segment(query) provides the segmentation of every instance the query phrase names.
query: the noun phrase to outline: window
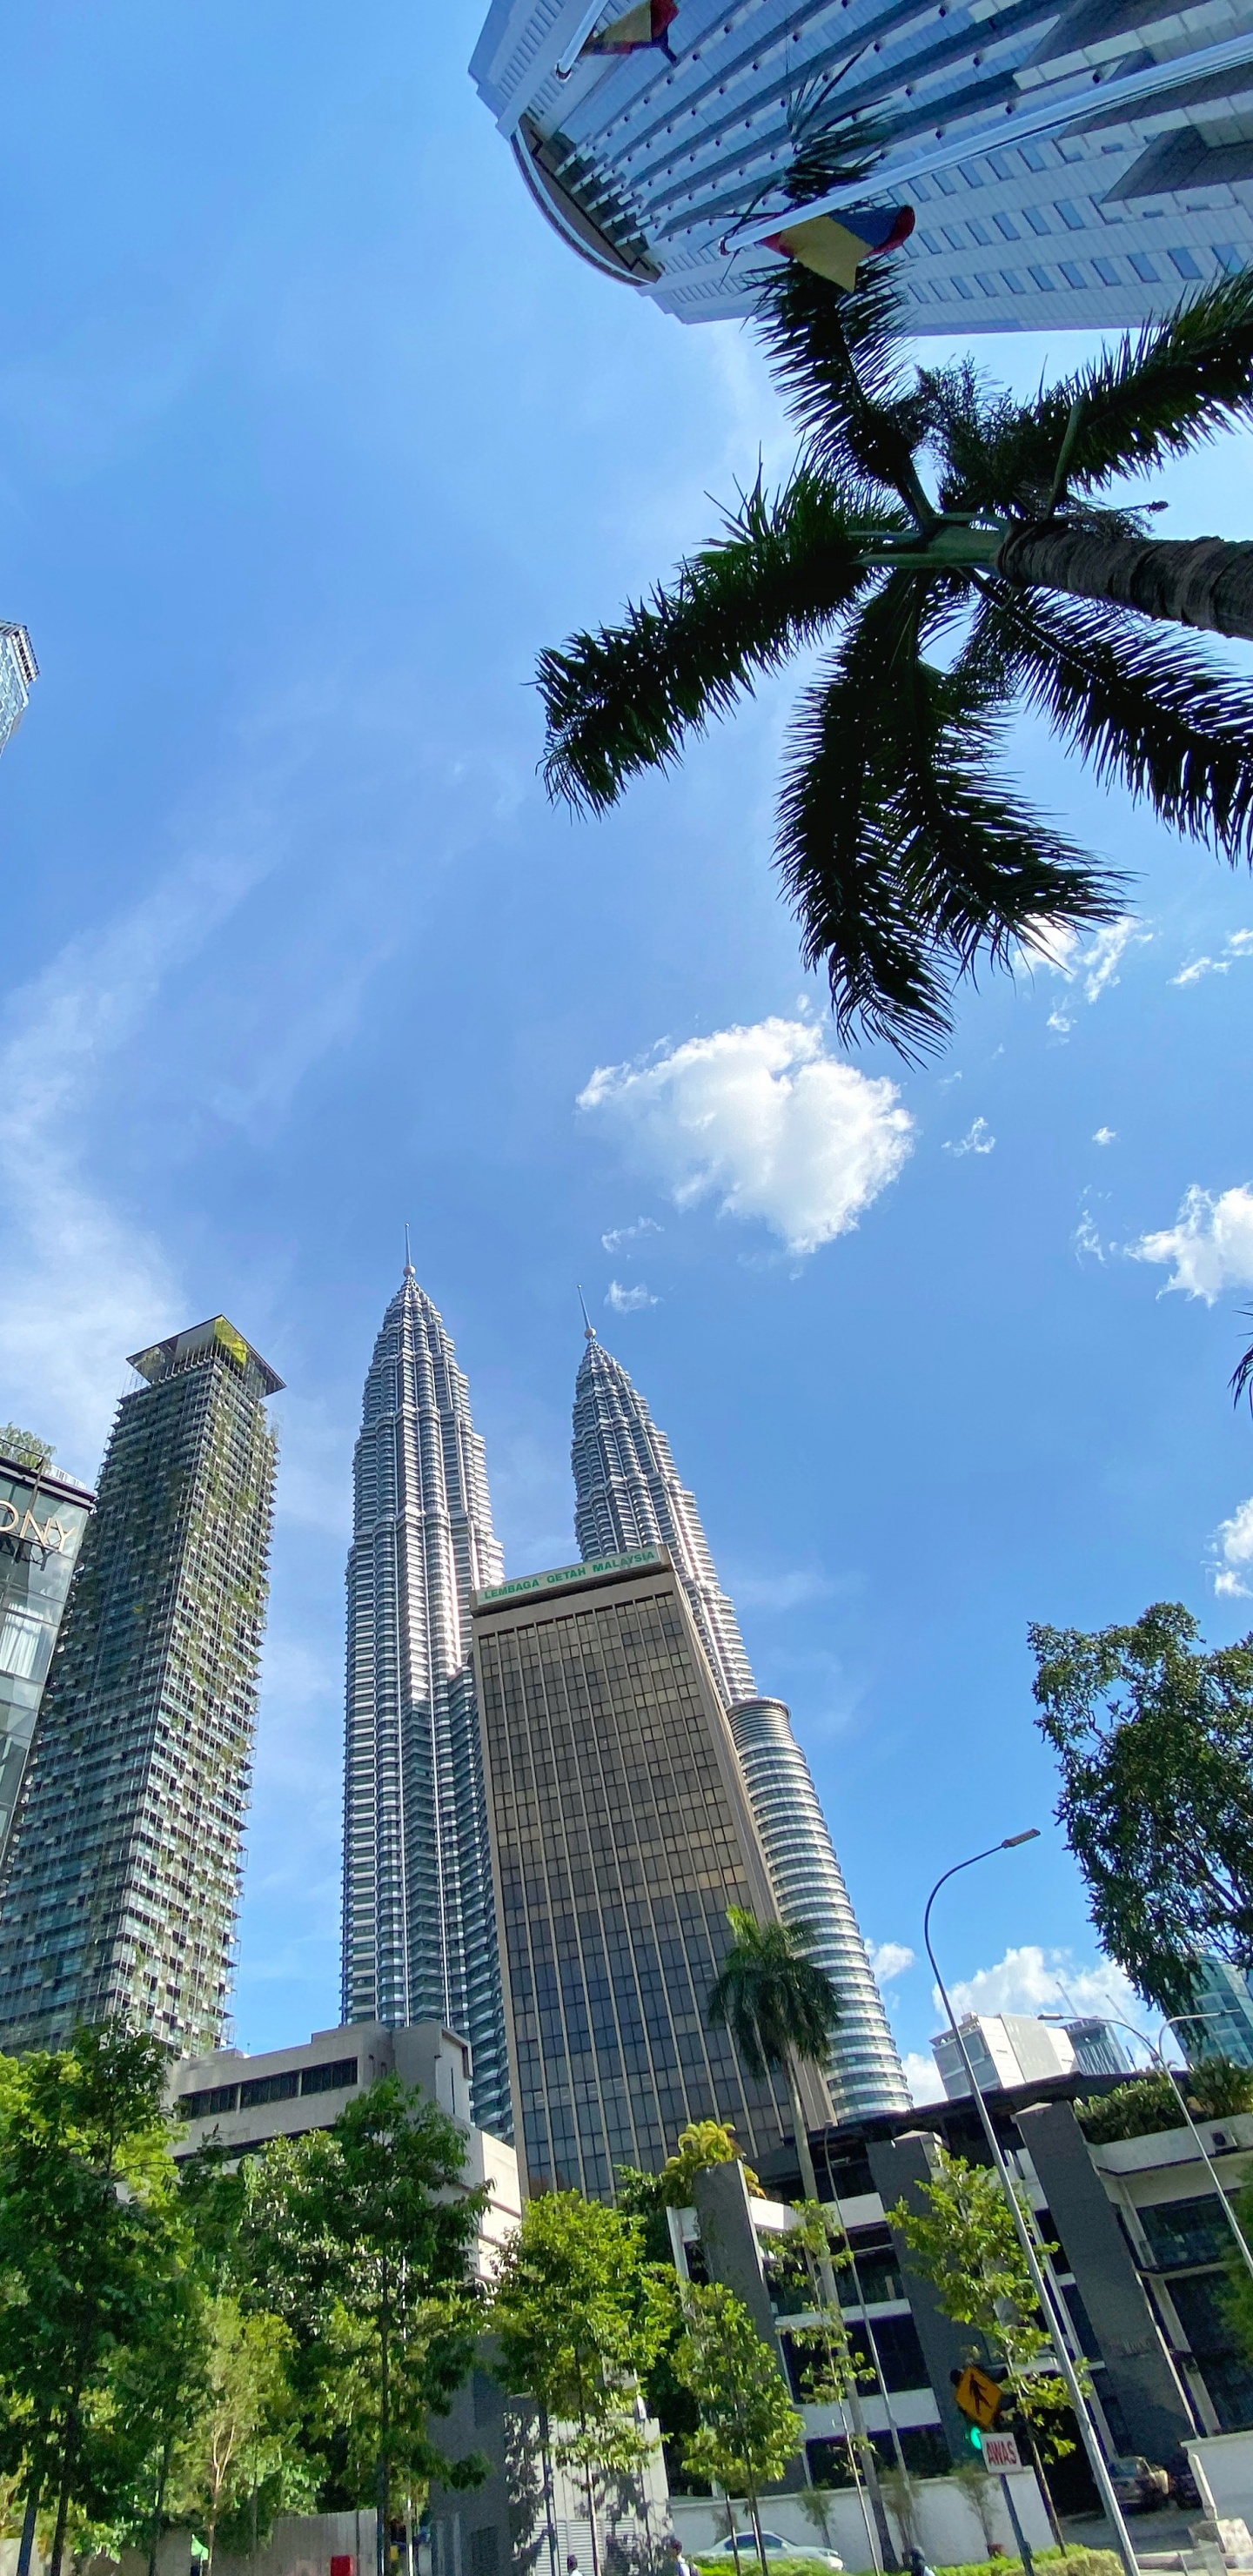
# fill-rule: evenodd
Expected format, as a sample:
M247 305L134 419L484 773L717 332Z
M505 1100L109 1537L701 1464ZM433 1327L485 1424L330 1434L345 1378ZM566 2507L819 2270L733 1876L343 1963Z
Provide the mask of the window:
M1189 250L1180 248L1169 253L1171 260L1179 275L1186 280L1198 280L1202 273L1195 259Z
M1058 200L1056 204L1056 210L1069 230L1084 229L1084 218L1071 200Z
M1135 252L1130 254L1130 263L1136 275L1142 282L1151 283L1160 282L1157 270L1152 260L1147 254Z
M354 2057L335 2061L328 2061L302 2070L300 2080L300 2094L304 2096L353 2087L358 2083L358 2059Z
M1136 2211L1155 2262L1167 2267L1226 2261L1232 2238L1214 2193L1140 2208Z
M1120 281L1117 267L1114 261L1105 257L1097 257L1093 262L1098 278L1110 287L1118 285Z
M6 1612L0 1622L0 1670L18 1679L34 1678L41 1658L40 1650L47 1633L43 1622L15 1608Z
M300 2087L298 2071L294 2070L267 2077L254 2079L240 2085L238 2106L242 2109L294 2098L298 2095Z
M175 2108L177 2115L189 2120L197 2120L224 2113L232 2112L237 2108L239 2088L234 2084L197 2091L176 2097Z

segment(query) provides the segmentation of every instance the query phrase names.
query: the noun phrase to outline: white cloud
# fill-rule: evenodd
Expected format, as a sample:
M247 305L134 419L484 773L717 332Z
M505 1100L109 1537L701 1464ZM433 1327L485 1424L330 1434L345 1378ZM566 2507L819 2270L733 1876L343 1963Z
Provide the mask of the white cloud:
M1095 1003L1105 991L1119 980L1118 968L1129 944L1148 944L1153 934L1138 929L1134 916L1126 915L1100 929L1082 956L1077 970L1081 975L1085 997L1090 1004Z
M900 1943L889 1941L874 1946L870 1952L870 1963L874 1977L882 1988L915 1964L915 1954L912 1949Z
M663 1230L657 1221L647 1217L641 1217L632 1225L608 1231L601 1236L602 1248L612 1255L648 1235L660 1234Z
M1212 1568L1215 1593L1219 1596L1253 1598L1253 1587L1246 1578L1253 1572L1253 1496L1238 1505L1234 1513L1219 1524L1213 1543L1216 1553Z
M915 2107L945 2099L945 2090L933 2057L919 2052L907 2052L903 2060L904 2073Z
M1095 1004L1119 978L1118 970L1128 946L1149 944L1153 933L1139 928L1135 917L1127 914L1098 930L1084 948L1073 931L1043 927L1030 937L1021 954L1027 966L1040 965L1074 983L1089 1004ZM1050 1014L1046 1026L1061 1036L1068 1035L1074 1024L1070 1009L1058 1005Z
M996 1140L986 1119L979 1115L960 1140L948 1140L941 1149L958 1157L968 1154L987 1155L995 1148Z
M659 1301L648 1289L644 1283L628 1286L615 1280L611 1282L604 1301L605 1305L617 1314L626 1314L656 1305Z
M1174 1264L1173 1274L1165 1285L1212 1303L1225 1288L1253 1285L1253 1191L1240 1184L1215 1197L1195 1184L1187 1192L1173 1227L1147 1234L1128 1248L1134 1258L1149 1262Z
M185 1321L179 1285L163 1250L150 1231L108 1201L88 1174L86 1119L108 1062L137 1030L167 975L193 955L244 895L260 870L222 853L177 873L96 936L71 941L37 980L6 998L0 1066L0 1223L5 1243L0 1282L1 1410L52 1434L69 1468L91 1473L125 1380L124 1355Z
M1117 1140L1117 1132L1107 1126L1103 1126L1093 1133L1092 1141L1102 1147L1110 1145Z
M1090 1209L1085 1208L1076 1227L1073 1238L1077 1258L1089 1257L1104 1265L1106 1257L1106 1249Z
M1057 2010L1078 2016L1103 2014L1141 2026L1146 2011L1122 1970L1107 1960L1086 1967L1077 1963L1069 1949L1046 1950L1037 1944L1009 1949L998 1963L952 1985L950 1990L955 2014L1038 2013ZM943 2013L938 1990L932 1990L936 2008Z
M1191 962L1169 980L1176 987L1186 987L1199 981L1208 973L1226 974L1232 962L1236 962L1253 954L1253 931L1242 930L1231 934L1221 955L1216 958L1206 954Z
M666 1190L680 1209L715 1194L721 1214L762 1222L795 1253L808 1253L854 1227L862 1213L899 1172L911 1149L913 1123L890 1079L869 1077L829 1053L823 1027L770 1017L751 1027L734 1027L657 1053L652 1060L597 1068L578 1099L579 1108L606 1121L633 1167Z

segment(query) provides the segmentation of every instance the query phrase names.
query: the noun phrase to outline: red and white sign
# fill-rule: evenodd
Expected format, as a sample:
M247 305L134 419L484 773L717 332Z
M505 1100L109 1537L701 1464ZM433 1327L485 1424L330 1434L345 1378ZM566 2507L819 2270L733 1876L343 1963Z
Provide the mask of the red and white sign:
M1017 2443L1013 2433L989 2431L983 2434L982 2441L983 2454L989 2473L1002 2474L1021 2468L1022 2464Z

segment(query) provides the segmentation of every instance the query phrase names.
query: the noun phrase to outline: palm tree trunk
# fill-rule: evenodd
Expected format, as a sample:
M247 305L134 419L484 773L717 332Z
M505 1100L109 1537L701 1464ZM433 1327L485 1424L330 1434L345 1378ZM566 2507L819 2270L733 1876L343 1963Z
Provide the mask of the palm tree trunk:
M1235 543L1212 538L1163 540L1095 534L1058 520L1012 531L995 556L995 568L1013 583L1066 592L1136 609L1150 617L1253 640L1253 542Z
M884 2567L895 2571L899 2564L880 2487L877 2455L867 2428L855 2376L851 2376L847 2404L853 2420L854 2439L860 2455ZM817 2181L801 2099L796 2063L789 2050L785 2068L791 2102L795 2144L806 2199L818 2201ZM838 2291L829 2254L819 2254L818 2262L824 2300L833 2308L839 2308Z

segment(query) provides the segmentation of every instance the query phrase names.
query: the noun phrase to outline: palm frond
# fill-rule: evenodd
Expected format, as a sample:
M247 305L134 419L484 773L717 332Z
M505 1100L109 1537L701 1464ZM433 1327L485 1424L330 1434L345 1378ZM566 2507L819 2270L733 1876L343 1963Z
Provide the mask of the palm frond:
M1023 516L1044 515L1069 417L1070 398L1042 390L1034 405L1023 405L984 378L969 359L947 368L919 370L918 391L926 410L930 438L944 460L939 489L942 507L953 511L992 509Z
M1111 606L1011 586L993 576L981 585L984 595L975 630L976 649L994 647L1003 672L1010 666L1027 699L1093 767L1099 780L1116 778L1174 828L1216 847L1230 862L1253 861L1253 687L1222 672L1192 639Z
M792 733L780 804L776 857L802 927L807 963L826 965L839 1034L881 1037L908 1056L939 1045L950 1029L952 986L980 962L1007 965L1031 926L1086 927L1115 917L1120 901L1114 880L1083 857L991 775L988 765L1000 735L985 663L962 654L948 671L925 659L921 644L953 614L960 583L895 573L861 611L826 675L804 699Z
M681 565L671 589L657 588L646 603L630 606L622 625L576 636L563 648L543 651L537 673L549 725L544 770L549 793L590 811L605 811L633 773L673 763L687 734L704 726L799 646L822 632L868 577L856 561L857 530L831 487L812 474L798 473L778 495L767 495L759 479L713 543Z
M841 295L815 273L794 262L763 278L757 322L771 370L781 388L787 412L805 436L807 464L843 482L852 465L862 480L865 507L884 491L918 501L915 455L926 421L901 362L902 317L898 290L885 263L871 264L854 294Z
M1246 270L1208 286L1164 320L1153 323L1049 391L1049 407L1065 402L1076 413L1067 479L1069 489L1097 488L1117 472L1139 471L1204 443L1233 422L1253 418L1253 270Z
M1233 1402L1238 1405L1242 1395L1247 1395L1253 1410L1253 1344L1244 1353L1229 1382L1233 1395ZM1253 1317L1253 1309L1246 1308L1241 1310L1246 1319Z

